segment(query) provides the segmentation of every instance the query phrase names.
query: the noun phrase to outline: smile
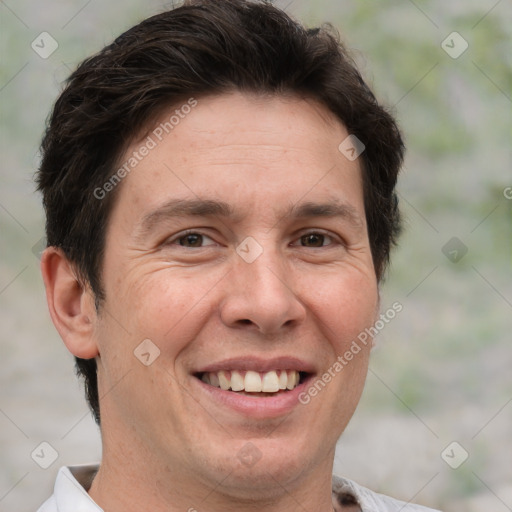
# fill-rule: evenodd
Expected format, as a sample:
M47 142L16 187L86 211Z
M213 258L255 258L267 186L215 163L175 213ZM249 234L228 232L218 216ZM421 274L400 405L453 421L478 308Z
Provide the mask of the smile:
M270 419L289 414L297 407L302 407L298 397L318 372L315 364L292 356L265 358L247 355L216 362L192 370L192 388L199 401L205 398L204 405L211 409L213 415L222 411L256 419Z
M298 386L305 374L296 370L286 370L273 370L265 372L260 372L249 370L223 370L215 372L207 372L197 375L203 382L217 388L227 391L231 391L243 394L259 394L262 396L271 396L282 391L290 391L294 389Z

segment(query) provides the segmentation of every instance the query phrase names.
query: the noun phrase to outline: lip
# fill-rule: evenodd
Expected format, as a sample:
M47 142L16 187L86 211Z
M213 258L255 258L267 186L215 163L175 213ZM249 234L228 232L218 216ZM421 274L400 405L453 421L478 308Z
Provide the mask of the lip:
M196 377L192 375L193 386L197 389L200 394L206 394L209 403L222 408L226 408L247 418L260 419L270 419L279 417L290 413L298 406L302 405L299 400L299 395L306 389L313 377L313 374L308 374L304 381L293 389L271 397L267 396L261 396L263 397L243 395L231 391L223 390L205 383Z
M276 370L295 370L310 374L315 373L315 367L311 364L303 360L294 357L286 356L276 357L269 359L265 359L258 357L249 356L243 357L233 358L210 364L193 371L193 374L209 372L227 371L234 370L265 372Z

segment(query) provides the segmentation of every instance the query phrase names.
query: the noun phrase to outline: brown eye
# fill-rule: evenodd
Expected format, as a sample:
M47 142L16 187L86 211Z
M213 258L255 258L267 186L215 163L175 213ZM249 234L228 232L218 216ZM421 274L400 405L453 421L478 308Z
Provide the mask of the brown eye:
M201 247L203 242L203 235L195 233L191 233L179 238L179 243L181 246L188 247Z
M320 234L316 233L311 233L301 237L301 244L308 247L322 247L324 244L325 239L325 235Z
M210 237L204 234L199 231L195 231L191 230L187 230L175 235L175 236L165 242L165 246L179 246L184 248L191 249L195 248L200 249L212 247L217 245L214 240Z

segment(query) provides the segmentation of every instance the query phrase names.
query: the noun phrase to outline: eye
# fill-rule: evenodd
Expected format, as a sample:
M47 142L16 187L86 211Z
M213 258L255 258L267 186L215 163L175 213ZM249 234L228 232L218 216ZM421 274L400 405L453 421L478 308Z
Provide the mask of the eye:
M196 232L191 231L174 238L170 243L173 245L179 245L183 247L192 248L200 248L206 245L213 245L215 242L209 237L203 234ZM208 241L212 243L204 243Z
M310 232L301 236L298 240L302 246L312 248L319 247L323 247L328 245L332 245L333 241L333 237L321 232Z

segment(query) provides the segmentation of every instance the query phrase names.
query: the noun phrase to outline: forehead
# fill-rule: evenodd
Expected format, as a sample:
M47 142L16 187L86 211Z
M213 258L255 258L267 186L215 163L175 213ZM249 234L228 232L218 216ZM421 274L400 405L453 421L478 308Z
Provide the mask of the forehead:
M313 100L289 96L260 96L234 93L185 101L164 111L144 137L127 150L121 161L127 162L136 153L145 153L133 170L123 179L120 201L129 203L131 212L144 217L151 211L170 200L191 199L215 199L232 205L235 212L248 214L264 202L277 215L280 203L293 204L302 199L317 202L321 196L338 197L342 203L351 203L355 210L362 208L362 189L359 162L346 159L338 148L349 134L344 126L325 107Z

